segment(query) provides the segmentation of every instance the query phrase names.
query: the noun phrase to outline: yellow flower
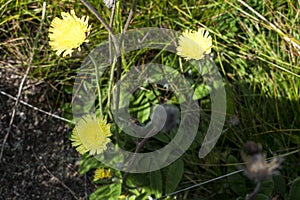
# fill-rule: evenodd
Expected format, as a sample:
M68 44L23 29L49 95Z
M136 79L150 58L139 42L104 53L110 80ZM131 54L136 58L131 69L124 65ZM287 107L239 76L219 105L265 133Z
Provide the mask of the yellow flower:
M186 30L179 38L179 44L177 48L177 54L183 57L187 60L194 59L199 60L203 58L204 54L208 54L211 52L212 42L212 38L208 35L209 33L203 28L199 28L197 32L189 30Z
M106 170L103 168L99 168L97 169L96 170L94 176L94 181L96 181L100 179L107 179L111 177L110 169Z
M75 14L74 10L71 10L70 13L64 12L61 13L62 19L57 17L51 22L49 31L49 35L50 41L49 43L53 50L55 50L57 55L61 55L62 52L64 57L69 54L70 56L76 47L80 52L80 45L84 42L88 42L87 37L89 34L91 28L88 24L89 17L78 18Z
M106 120L102 117L97 118L95 115L87 115L80 119L75 127L72 132L71 138L72 144L80 154L84 154L88 151L90 155L100 154L107 149L107 144L111 141L108 137L112 136L110 129L110 124L107 124Z
M127 199L126 198L126 196L124 195L120 195L118 199L121 200Z

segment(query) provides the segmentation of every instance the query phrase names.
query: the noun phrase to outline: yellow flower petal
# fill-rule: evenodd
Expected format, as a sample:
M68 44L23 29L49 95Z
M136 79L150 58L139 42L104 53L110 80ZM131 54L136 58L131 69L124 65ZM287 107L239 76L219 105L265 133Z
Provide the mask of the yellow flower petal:
M96 169L94 176L94 181L96 181L100 179L107 179L111 177L111 174L110 169L106 170L103 168L100 168Z
M179 44L177 48L177 54L183 57L187 60L194 59L199 60L203 58L205 54L209 54L211 51L212 44L212 40L207 31L206 32L204 28L199 28L197 32L189 30L186 30L179 38Z
M75 14L74 10L71 10L70 13L64 12L61 13L62 19L58 18L59 17L54 18L50 25L49 34L50 41L49 43L52 49L55 50L57 55L61 55L63 53L63 57L68 56L66 55L71 55L76 47L80 52L80 45L84 42L88 42L87 38L90 32L91 26L88 25L88 17L78 18Z
M108 137L112 136L110 129L110 124L107 124L106 120L102 117L97 118L95 115L87 115L82 118L79 121L73 130L71 137L72 144L80 154L84 154L88 152L89 152L90 155L100 154L101 153L107 149L107 144L111 141Z

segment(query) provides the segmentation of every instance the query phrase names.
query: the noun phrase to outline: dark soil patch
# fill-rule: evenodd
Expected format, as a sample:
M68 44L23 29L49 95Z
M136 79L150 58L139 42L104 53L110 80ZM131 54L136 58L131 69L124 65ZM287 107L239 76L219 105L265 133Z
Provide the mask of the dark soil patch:
M65 122L47 115L19 103L9 136L5 145L3 157L0 163L0 199L20 199L24 200L41 199L83 199L90 193L94 191L95 187L90 180L79 174L77 169L80 158L68 140L68 135L72 130ZM57 115L61 115L62 113L51 107L51 99L49 99L49 95L53 89L45 83L36 83L27 81L21 96L22 100L41 109L49 111ZM14 100L0 94L0 148L2 148L2 144L7 131L15 102ZM15 75L8 69L0 68L0 90L13 96L17 95L19 85L23 77Z

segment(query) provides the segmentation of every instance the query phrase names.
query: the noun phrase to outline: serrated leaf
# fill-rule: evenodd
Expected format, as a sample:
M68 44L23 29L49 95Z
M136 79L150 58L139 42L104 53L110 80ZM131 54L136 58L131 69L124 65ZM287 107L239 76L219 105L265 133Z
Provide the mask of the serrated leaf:
M90 200L117 200L121 194L121 183L112 183L114 184L100 186L96 191L92 193L89 197Z
M168 171L166 179L165 192L167 194L174 192L178 186L182 178L184 171L184 163L182 159L180 159L176 161L168 167Z

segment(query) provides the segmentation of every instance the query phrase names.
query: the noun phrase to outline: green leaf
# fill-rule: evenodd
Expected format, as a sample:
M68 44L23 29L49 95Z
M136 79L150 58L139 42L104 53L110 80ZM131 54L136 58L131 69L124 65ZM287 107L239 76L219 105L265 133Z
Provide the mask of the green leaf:
M149 199L147 193L142 193L142 194L131 200L148 200Z
M262 194L269 196L271 196L274 188L274 183L272 179L270 180L266 180L261 183L261 187L260 188L259 193Z
M95 169L95 168L99 167L99 162L95 157L91 157L87 156L89 157L83 157L81 161L80 162L79 169L78 169L80 174L84 174L91 170L91 169Z
M300 143L300 136L294 135L290 135L291 141L293 143L299 145Z
M153 102L158 102L156 97L154 93L152 92L148 92L146 93L145 94L145 95L149 102L155 103Z
M151 193L155 195L156 198L158 198L162 196L162 178L160 170L155 171L151 172L150 173L150 189Z
M130 102L132 102L132 106L139 106L137 105L141 104L142 101L145 95L143 94L146 92L142 91L138 94L138 95L136 99L135 98L133 95L130 97Z
M158 140L167 144L171 141L170 140L169 136L168 136L164 133L159 133L155 135L154 138Z
M92 200L117 200L121 194L121 183L112 183L114 184L100 186L100 188L99 188L89 196L89 199Z
M228 177L228 182L230 186L230 187L235 193L240 195L243 196L248 193L246 192L248 191L246 186L246 182L244 178L241 174L235 174L233 175Z
M204 84L201 84L197 86L194 92L193 99L193 100L197 100L205 97L209 95L210 93L210 88L209 86Z
M267 195L261 194L257 194L254 198L254 200L269 200L269 197Z
M167 194L174 192L178 186L182 178L184 171L184 163L182 159L180 159L176 161L168 167L168 171L166 179L165 192Z
M141 123L145 123L150 117L150 104L146 98L142 101L142 105L139 108L139 110L137 114L137 117Z
M289 195L288 200L296 200L300 199L300 177L299 177L294 180L292 185L291 188Z
M141 187L148 186L150 185L149 178L145 175L147 174L139 174L129 173L126 184L131 187Z
M230 115L234 115L235 113L235 107L236 105L234 101L234 94L231 87L228 85L225 86L226 94L227 109L227 113Z
M72 94L73 90L73 86L66 86L65 85L64 90L67 94Z
M286 182L284 178L280 175L275 175L273 176L274 186L274 190L275 192L280 194L281 196L285 196L284 195L286 192Z
M237 194L241 196L245 196L248 192L246 185L246 180L244 176L241 175L243 174L237 173L239 174L234 174L228 177L228 183L230 187L230 189L234 191ZM227 163L230 164L234 163L238 163L238 161L234 156L230 155L229 156L227 160ZM229 167L228 170L229 168L228 172L231 172L236 171L236 167Z

